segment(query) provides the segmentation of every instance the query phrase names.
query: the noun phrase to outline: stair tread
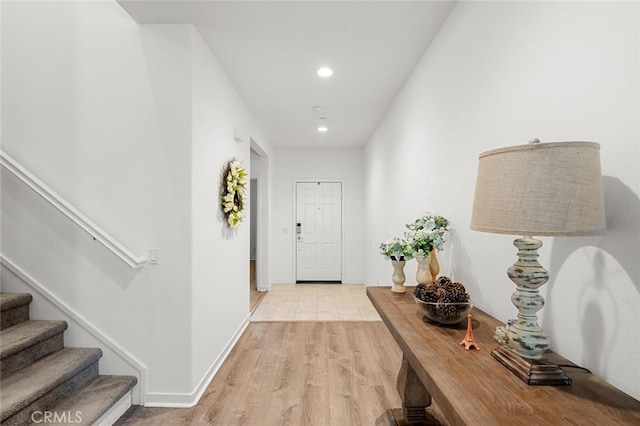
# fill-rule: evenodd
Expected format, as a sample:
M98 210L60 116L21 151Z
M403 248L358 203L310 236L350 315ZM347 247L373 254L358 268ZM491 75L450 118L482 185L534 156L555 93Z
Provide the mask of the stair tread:
M64 331L67 327L67 323L63 321L35 320L28 320L0 331L0 359L13 355L24 349L43 341Z
M102 354L101 349L91 348L64 348L6 377L0 384L0 420L3 420L16 413L73 376L77 373L98 360Z
M92 424L111 408L115 404L129 391L136 385L137 381L135 377L129 376L100 375L70 397L60 401L52 406L47 408L47 411L58 413L70 413L72 419L77 412L81 420L80 424Z
M8 293L2 292L0 295L0 311L4 311L10 309L20 306L28 304L32 301L32 295L27 293Z

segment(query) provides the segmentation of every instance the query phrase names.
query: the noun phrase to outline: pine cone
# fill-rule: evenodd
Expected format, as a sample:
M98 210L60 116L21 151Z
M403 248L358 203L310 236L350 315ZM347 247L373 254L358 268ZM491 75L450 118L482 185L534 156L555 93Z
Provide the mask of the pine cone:
M437 304L436 307L437 314L442 318L448 320L453 319L458 317L460 312L464 310L464 306L459 305L443 304Z
M437 302L438 296L435 291L434 286L427 286L421 283L416 286L414 292L414 296L418 299L425 302Z
M435 284L440 285L447 285L445 284L451 283L451 279L449 277L445 276L441 276L436 279Z

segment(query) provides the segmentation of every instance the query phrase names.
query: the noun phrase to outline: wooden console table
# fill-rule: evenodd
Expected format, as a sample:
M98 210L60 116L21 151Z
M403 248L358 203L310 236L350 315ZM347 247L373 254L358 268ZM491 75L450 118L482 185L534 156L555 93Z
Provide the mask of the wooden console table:
M433 398L448 422L455 425L510 425L599 425L640 425L640 402L590 373L577 368L563 369L573 381L572 386L528 386L490 355L497 344L493 339L494 328L502 323L478 309L473 309L474 336L481 350L467 351L459 344L465 336L466 322L453 327L435 325L424 321L422 308L414 302L411 288L404 294L391 293L390 287L367 287L367 294L404 354L398 378L398 389L403 402L404 422L409 424L425 422L425 410ZM555 354L551 354L559 364L572 364Z

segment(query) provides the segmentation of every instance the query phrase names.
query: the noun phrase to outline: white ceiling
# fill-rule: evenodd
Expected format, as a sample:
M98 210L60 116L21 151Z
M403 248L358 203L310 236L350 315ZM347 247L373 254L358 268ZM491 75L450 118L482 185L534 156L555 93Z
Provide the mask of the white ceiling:
M454 1L285 1L216 1L118 0L123 8L139 23L190 23L196 27L257 119L270 142L276 146L298 147L337 146L361 146L365 144L380 120L424 53L454 5ZM317 68L326 64L334 69L334 75L326 80L316 76ZM316 132L319 116L325 116L330 131L323 134ZM316 105L324 106L324 113L318 114L312 108Z

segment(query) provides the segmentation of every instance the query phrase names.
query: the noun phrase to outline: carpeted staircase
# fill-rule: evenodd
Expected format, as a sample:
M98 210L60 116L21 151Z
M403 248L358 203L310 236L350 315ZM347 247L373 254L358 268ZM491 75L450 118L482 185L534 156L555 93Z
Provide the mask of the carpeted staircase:
M107 376L98 374L98 363L103 351L96 348L65 348L62 335L68 324L62 321L29 320L29 306L33 298L30 294L0 293L0 424L5 425L46 424L80 424L84 425L101 424L108 425L113 423L130 404L131 390L137 382L136 377L124 376Z

